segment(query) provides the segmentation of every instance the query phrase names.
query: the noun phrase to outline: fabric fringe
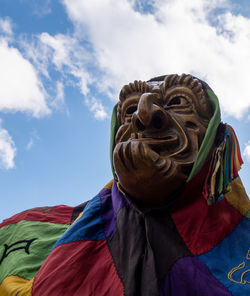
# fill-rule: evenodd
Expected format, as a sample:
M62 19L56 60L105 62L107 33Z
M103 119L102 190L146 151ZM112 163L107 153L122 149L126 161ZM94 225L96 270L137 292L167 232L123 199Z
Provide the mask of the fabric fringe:
M203 195L207 202L209 206L217 202L223 198L224 194L231 191L231 187L230 184L234 179L238 177L238 173L243 163L241 155L240 150L239 144L235 133L233 129L230 125L226 124L224 126L224 138L220 144L214 149L211 160L208 173L205 181L205 185L203 191Z

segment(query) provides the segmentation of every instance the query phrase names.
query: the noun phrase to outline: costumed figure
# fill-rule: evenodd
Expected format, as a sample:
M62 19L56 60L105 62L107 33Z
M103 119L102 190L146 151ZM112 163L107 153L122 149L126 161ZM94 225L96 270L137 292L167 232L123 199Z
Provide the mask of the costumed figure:
M179 75L175 74L156 77L146 82L136 81L124 86L120 93L119 103L114 108L111 126L111 160L114 177L93 199L77 207L61 206L37 208L20 213L4 221L0 226L0 295L59 296L65 295L86 296L94 295L101 296L131 296L234 295L250 295L250 203L238 174L242 161L236 135L229 125L221 123L218 99L206 83L190 75L185 74Z

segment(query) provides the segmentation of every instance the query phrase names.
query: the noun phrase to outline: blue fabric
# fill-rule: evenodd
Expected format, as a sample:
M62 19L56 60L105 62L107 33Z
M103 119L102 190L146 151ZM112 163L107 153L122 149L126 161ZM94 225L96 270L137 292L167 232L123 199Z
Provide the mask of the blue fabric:
M83 216L70 227L57 242L54 246L54 248L62 244L82 240L90 240L94 241L97 240L101 240L105 238L103 227L103 222L101 216L101 204L99 194L88 202L87 206L85 207Z
M250 229L250 221L243 217L238 226L234 229L232 233L210 251L198 257L200 260L206 264L212 273L233 295L246 296L250 296L250 237L249 233Z

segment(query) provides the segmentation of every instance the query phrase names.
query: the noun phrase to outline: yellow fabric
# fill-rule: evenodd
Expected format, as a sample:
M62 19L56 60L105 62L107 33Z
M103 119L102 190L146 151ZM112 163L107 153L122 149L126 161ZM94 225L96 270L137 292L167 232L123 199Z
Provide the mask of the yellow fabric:
M83 212L81 212L72 224L71 226L83 216Z
M113 178L111 181L106 184L103 188L103 189L107 189L111 190L113 185L113 180L114 182Z
M216 176L221 164L221 155L219 152L218 157L218 158L215 169L211 178L211 192L212 196L215 196L215 188Z
M238 171L241 169L241 165L239 161L238 157L235 158L236 162L236 167Z
M240 150L239 152L236 144L235 150L236 148L235 155L236 156L235 159L237 171L239 171L241 169L241 165L239 161L238 154L240 154Z
M231 189L231 191L226 194L225 197L227 201L243 215L245 215L250 209L250 201L246 193L240 177L239 177L230 183Z
M233 151L231 157L231 162L230 160L231 164L231 180L235 179L234 178L234 171L233 169L234 159L236 164L237 162L237 158L238 158L236 154L235 153L234 149L236 148L233 146ZM237 168L237 165L236 166Z
M29 280L28 280L21 278L17 276L10 276L6 278L5 278L0 285L0 295L3 296L15 296L18 291L18 296L32 296L32 290L33 280L35 279Z

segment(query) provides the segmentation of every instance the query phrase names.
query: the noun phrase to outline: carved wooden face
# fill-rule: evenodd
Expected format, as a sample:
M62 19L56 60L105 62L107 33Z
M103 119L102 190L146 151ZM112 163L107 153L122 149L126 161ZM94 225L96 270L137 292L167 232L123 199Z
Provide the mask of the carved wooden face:
M180 76L176 75L170 75L165 77L164 81L158 81L146 82L136 81L125 86L121 90L119 107L118 108L118 118L121 125L115 137L115 147L113 155L114 159L114 167L120 183L127 193L138 202L146 206L157 205L163 203L166 199L177 191L185 182L190 172L205 134L211 113L201 84L198 80L189 75L184 74Z

